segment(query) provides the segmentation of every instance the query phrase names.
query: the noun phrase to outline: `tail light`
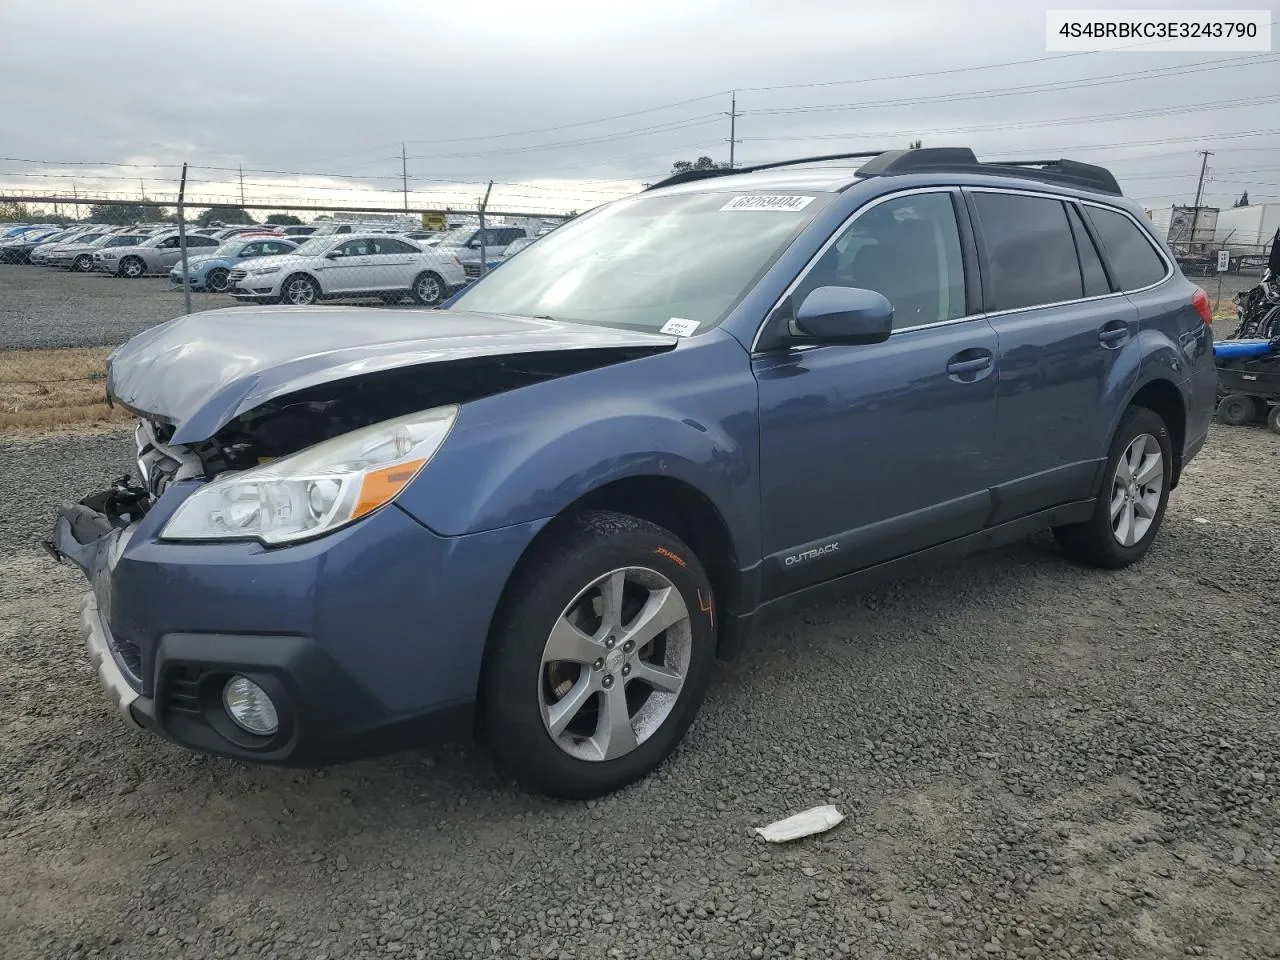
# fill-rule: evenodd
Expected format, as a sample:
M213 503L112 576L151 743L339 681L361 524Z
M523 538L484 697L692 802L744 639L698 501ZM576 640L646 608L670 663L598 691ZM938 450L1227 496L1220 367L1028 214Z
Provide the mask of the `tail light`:
M1192 299L1193 305L1206 325L1211 325L1213 320L1212 309L1209 297L1204 289L1197 287Z

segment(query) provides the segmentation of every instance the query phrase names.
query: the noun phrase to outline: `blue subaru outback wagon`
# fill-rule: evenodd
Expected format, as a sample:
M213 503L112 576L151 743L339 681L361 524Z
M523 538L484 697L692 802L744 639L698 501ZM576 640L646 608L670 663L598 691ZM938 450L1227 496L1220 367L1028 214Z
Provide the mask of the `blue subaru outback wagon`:
M144 331L110 357L108 396L137 416L137 477L60 509L49 548L83 568L89 580L81 630L111 702L127 721L195 750L270 763L312 766L412 745L451 729L476 730L523 781L558 796L589 797L645 776L674 748L695 717L715 659L739 651L763 618L823 589L846 589L1051 527L1068 557L1104 569L1134 564L1151 546L1180 473L1205 442L1215 395L1209 308L1107 170L1078 162L980 163L969 149L923 149L869 155L855 172L846 154L741 171L692 171L577 217L435 312L257 307L201 312Z

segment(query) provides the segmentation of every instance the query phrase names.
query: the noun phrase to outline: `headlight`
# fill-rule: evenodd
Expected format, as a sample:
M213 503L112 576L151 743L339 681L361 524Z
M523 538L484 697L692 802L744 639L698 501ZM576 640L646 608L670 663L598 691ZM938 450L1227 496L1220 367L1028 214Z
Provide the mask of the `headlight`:
M161 530L163 540L210 540L255 539L273 545L322 535L352 522L391 502L417 475L443 443L457 415L457 406L444 406L387 421L345 434L278 460L209 482L186 500Z
M249 270L247 275L254 276L262 276L276 273L283 269L279 266L269 267Z

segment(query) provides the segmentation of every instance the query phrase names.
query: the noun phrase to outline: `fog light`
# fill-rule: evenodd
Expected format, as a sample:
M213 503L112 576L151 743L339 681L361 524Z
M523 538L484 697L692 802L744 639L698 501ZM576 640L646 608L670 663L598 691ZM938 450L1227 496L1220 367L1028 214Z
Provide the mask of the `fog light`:
M225 685L222 696L224 706L228 714L237 725L251 734L266 736L276 733L279 728L278 714L274 704L266 692L258 685L244 676L235 676Z

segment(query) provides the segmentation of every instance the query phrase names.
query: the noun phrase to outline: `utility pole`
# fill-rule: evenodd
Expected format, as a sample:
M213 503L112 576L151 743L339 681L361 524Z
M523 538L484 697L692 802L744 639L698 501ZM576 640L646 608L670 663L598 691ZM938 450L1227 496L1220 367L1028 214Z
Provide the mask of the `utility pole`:
M728 115L730 120L729 157L728 165L731 170L735 167L736 125L736 118L739 114L736 110L736 89L731 92L731 110Z
M245 201L243 170L242 164L239 168L239 175L240 197L242 209L244 207Z
M487 186L485 194L478 205L480 242L479 251L480 255L479 274L481 278L486 274L487 270L485 215L493 182L491 179Z
M1210 151L1201 150L1202 163L1195 200L1188 244L1187 253L1191 254L1195 241L1195 234L1201 202L1204 182L1206 177L1208 156L1214 155Z
M402 185L404 210L407 214L409 210L407 179L407 160L405 147L405 143L402 142Z

